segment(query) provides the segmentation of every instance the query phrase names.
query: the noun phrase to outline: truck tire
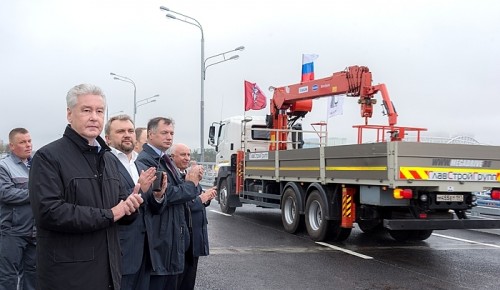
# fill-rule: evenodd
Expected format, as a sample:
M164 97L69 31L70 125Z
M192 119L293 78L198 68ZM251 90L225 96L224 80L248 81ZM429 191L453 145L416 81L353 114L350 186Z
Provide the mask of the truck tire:
M412 239L415 240L422 241L427 239L432 235L433 231L434 230L416 230L413 234Z
M330 221L325 218L325 213L326 205L322 198L317 190L313 190L310 194L307 199L305 213L305 218L306 228L308 233L312 240L317 241L323 241L326 239L329 228Z
M414 231L412 230L389 230L389 235L395 240L400 242L404 242L410 240L411 240Z
M365 221L359 221L357 222L358 226L363 233L370 234L374 234L379 232L383 230L383 227L380 221L376 220L369 220Z
M341 225L341 221L339 220L333 220L329 221L329 229L327 235L327 239L332 241L339 242L345 241L350 235L352 228L342 228Z
M294 234L295 233L303 228L303 217L300 215L299 210L298 198L300 198L296 191L291 187L287 187L283 194L282 200L281 211L282 224L286 232Z
M228 204L228 196L230 193L227 183L227 179L223 179L222 181L221 179L220 185L218 189L218 194L220 207L222 212L228 214L232 214L234 213L236 208L234 207L230 207Z
M391 237L397 241L403 242L406 241L422 241L428 239L431 235L433 231L434 230L398 230L400 231L394 230L389 230L389 235L390 233Z

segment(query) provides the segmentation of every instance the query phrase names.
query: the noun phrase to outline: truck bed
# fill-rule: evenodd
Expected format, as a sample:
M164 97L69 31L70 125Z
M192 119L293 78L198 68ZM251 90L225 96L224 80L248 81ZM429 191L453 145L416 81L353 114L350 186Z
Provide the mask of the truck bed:
M436 191L481 191L487 188L500 186L500 146L449 144L423 143L417 142L386 142L380 143L358 144L278 151L254 152L247 152L245 156L245 178L254 178L279 181L294 181L369 185L387 186L391 188L403 186L422 186L429 187Z

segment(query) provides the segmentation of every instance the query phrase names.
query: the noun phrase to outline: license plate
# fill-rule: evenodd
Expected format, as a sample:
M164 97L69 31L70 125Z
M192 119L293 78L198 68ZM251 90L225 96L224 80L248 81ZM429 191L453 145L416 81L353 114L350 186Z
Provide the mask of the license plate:
M436 201L439 202L463 202L464 198L464 196L462 195L442 195L438 194L437 196L436 194Z

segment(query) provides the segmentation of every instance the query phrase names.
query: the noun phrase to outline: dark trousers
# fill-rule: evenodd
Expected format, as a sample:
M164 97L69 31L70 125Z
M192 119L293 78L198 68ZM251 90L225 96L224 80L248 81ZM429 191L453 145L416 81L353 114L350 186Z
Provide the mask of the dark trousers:
M31 237L18 237L1 234L0 237L0 290L6 290L17 289L19 281L19 289L24 290L36 290L36 239Z
M121 290L145 290L150 288L150 275L152 271L152 268L149 256L149 252L147 246L147 238L145 242L145 247L142 262L139 271L133 274L122 275L121 286Z
M176 289L183 290L190 290L194 289L195 285L197 271L198 261L199 257L193 257L191 252L189 255L186 251L185 258L186 256L185 263L184 271L183 273L179 275L178 288ZM190 256L192 257L187 257Z
M150 290L173 290L177 289L178 277L180 275L152 275L150 281Z

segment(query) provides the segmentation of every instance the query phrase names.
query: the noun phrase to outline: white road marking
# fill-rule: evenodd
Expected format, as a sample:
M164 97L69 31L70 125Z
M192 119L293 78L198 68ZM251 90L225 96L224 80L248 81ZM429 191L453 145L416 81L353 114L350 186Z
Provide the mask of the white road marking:
M228 214L215 210L210 210L210 211L221 215L227 216L231 216L233 215Z
M335 246L332 245L327 243L321 242L316 242L316 244L317 244L331 248L335 250L341 251L346 253L352 255L365 259L373 259L373 257L361 254L350 250Z
M450 236L439 234L434 233L431 235L444 238L454 240L465 242L473 244L481 245L486 246L497 248L500 248L500 245L489 244L485 243L478 242L470 240L458 238Z

